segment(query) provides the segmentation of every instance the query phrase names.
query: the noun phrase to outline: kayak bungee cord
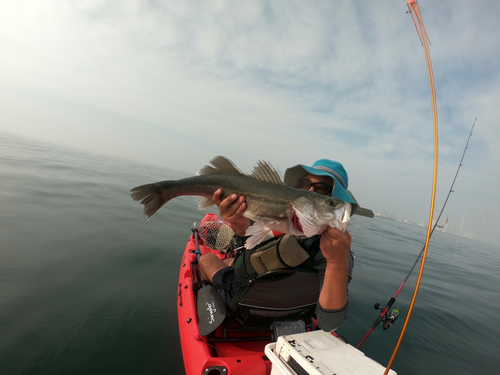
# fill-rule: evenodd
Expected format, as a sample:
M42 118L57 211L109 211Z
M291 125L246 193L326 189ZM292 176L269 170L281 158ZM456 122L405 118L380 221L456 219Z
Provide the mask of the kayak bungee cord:
M371 328L363 338L357 345L356 348L360 347L380 322L384 322L384 329L387 329L397 318L400 312L398 308L393 309L393 310L389 316L386 315L392 306L417 264L424 251L425 247L424 245L407 275L398 290L388 302L386 306L382 309L379 303L375 304L375 308L381 310L380 314L374 322ZM432 235L439 222L451 194L462 164L476 122L477 118L476 118L473 123L469 136L467 141L458 167L454 178L444 203L432 229L431 234Z
M419 274L416 283L413 297L411 301L407 316L397 343L385 371L384 375L387 375L393 363L399 349L413 311L425 264L431 233L435 200L437 181L438 155L438 131L437 108L434 81L431 61L428 43L428 38L420 12L416 0L407 0L408 7L421 41L423 45L427 64L431 93L433 111L434 129L434 160L433 183L428 226L427 234Z

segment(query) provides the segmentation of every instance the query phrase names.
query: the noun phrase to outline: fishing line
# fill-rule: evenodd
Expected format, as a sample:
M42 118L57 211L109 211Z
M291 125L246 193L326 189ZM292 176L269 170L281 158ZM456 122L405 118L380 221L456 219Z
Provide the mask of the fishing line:
M442 208L438 216L432 229L431 234L432 235L444 211L445 207L452 192L454 192L453 189L455 183L464 159L465 154L468 148L469 143L477 118L475 118L469 135L458 167L452 183ZM399 293L403 287L410 275L414 269L424 250L423 248L409 272L405 279L403 283L398 290L394 297L396 297Z
M407 275L401 285L397 291L385 307L389 306L386 310L384 309L379 316L375 321L372 327L364 337L358 344L356 348L360 347L379 323L384 320L387 313L390 308L405 285L412 273L424 251L425 247L424 246L415 261ZM449 198L452 192L454 192L453 189L461 167L468 147L477 118L474 121L469 135L458 167L445 201L439 214L432 229L431 236L434 232L434 231L437 226L447 204ZM402 297L402 299L405 299L408 289ZM394 301L391 302L392 298Z

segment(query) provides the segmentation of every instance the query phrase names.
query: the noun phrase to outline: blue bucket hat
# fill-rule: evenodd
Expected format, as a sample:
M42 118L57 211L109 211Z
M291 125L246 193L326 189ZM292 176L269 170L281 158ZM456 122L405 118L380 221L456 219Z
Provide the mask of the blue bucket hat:
M352 214L358 206L357 202L347 189L348 187L348 178L347 173L341 163L327 159L322 159L315 162L311 167L300 164L287 169L284 176L284 183L288 186L297 187L298 181L307 174L311 174L319 176L327 176L332 178L332 182L334 182L334 188L332 192L332 196L340 199L351 204L352 206Z

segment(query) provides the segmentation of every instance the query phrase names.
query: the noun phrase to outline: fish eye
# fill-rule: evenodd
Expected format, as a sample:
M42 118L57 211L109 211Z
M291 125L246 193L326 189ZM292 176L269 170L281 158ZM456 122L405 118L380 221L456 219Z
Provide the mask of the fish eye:
M330 199L327 200L329 201L327 201L329 205L333 207L334 205L334 201Z

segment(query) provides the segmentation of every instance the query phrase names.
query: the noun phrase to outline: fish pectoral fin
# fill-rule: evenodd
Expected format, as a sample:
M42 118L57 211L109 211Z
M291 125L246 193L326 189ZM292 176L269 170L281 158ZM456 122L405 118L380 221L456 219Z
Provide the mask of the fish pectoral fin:
M198 202L198 208L199 210L203 210L207 209L211 207L215 204L213 200L209 198L203 197L199 197Z
M247 229L245 235L250 236L246 241L245 248L249 249L253 248L263 241L270 232L272 235L272 230L259 222L255 223Z

